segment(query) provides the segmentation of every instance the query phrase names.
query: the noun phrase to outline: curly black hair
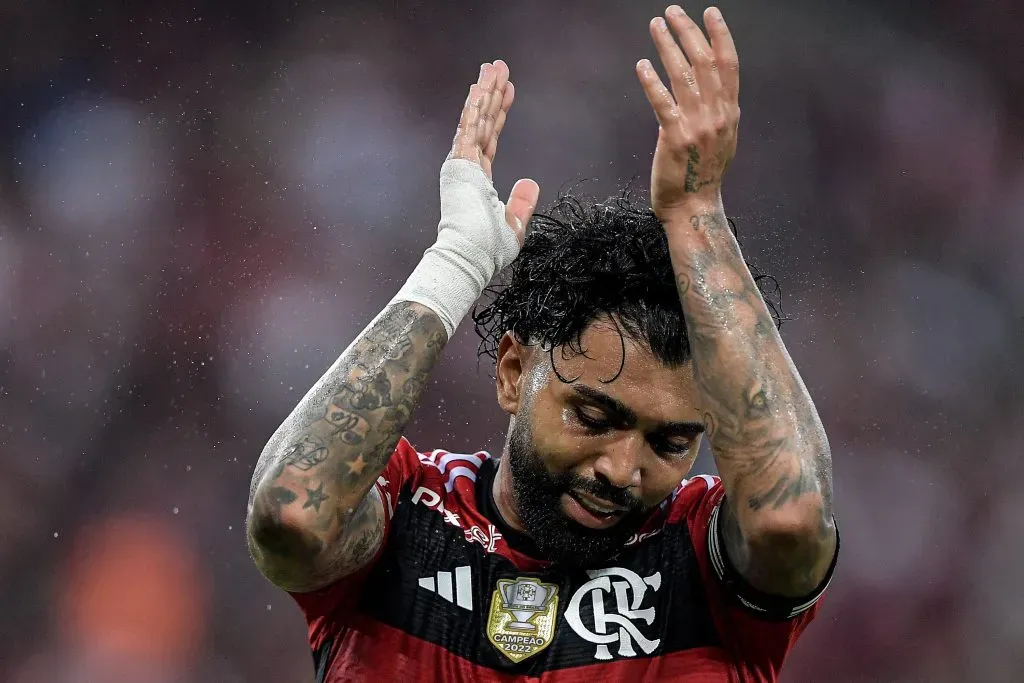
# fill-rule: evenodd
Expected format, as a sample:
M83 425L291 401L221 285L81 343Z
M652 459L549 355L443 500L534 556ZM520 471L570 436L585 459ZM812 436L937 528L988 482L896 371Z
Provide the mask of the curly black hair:
M499 344L505 332L511 332L520 343L538 345L550 353L560 346L563 354L586 353L580 337L591 322L607 316L617 327L624 346L625 335L648 346L662 363L675 368L690 360L690 347L663 226L645 201L628 188L602 203L563 191L549 210L534 215L520 255L486 291L490 298L486 305L475 307L472 316L480 341L477 357L487 356L496 361ZM777 280L747 263L778 328L782 325L781 293ZM736 235L735 223L729 219L730 227Z

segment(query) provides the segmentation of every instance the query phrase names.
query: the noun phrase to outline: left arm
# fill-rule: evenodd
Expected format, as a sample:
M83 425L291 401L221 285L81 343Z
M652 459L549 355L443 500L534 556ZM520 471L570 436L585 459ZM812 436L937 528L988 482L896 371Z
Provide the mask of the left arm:
M709 442L727 493L720 520L727 554L735 567L753 587L768 593L794 597L807 596L821 583L833 559L836 540L831 501L831 459L828 441L812 401L788 353L756 285L743 260L720 203L718 207L695 204L688 208L690 225L666 225L677 285L686 315L687 329Z
M721 511L726 553L734 566L755 589L776 595L802 597L813 591L825 577L835 553L836 537L831 501L831 459L826 435L811 399L785 347L727 223L721 197L721 180L735 152L738 123L738 59L729 31L716 9L705 14L711 45L695 22L679 12L667 12L668 25L660 17L651 23L651 32L672 86L670 94L646 59L638 64L638 74L661 125L652 173L652 206L665 227L688 334L709 440L728 497Z

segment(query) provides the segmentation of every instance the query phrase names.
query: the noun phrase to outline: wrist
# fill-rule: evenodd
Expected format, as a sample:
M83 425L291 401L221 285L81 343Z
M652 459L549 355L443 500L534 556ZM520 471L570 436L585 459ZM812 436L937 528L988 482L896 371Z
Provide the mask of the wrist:
M713 239L719 236L732 236L732 231L721 203L700 203L694 202L666 215L661 219L667 236L671 239Z
M690 263L696 254L713 255L717 258L742 258L739 246L721 202L701 201L693 201L681 206L661 219L674 263Z
M659 207L654 211L667 230L676 230L695 229L695 223L699 229L699 223L709 221L706 217L719 216L725 224L724 206L719 192L712 195L692 195L682 202L671 207Z
M479 268L457 251L446 249L435 244L425 252L422 259L391 302L408 301L420 304L430 309L441 319L449 340L480 296L487 283Z
M440 177L441 218L436 242L426 250L422 259L394 299L419 303L434 311L442 320L449 338L495 275L515 259L520 249L518 238L505 221L505 207L498 198L490 179L478 164L464 159L449 159L442 166Z

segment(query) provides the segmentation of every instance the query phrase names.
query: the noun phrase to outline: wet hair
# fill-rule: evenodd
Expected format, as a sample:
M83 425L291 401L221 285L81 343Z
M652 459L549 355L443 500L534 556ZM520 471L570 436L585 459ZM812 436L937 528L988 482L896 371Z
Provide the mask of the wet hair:
M486 291L490 300L474 309L472 317L481 340L477 357L487 356L496 361L500 340L509 331L522 344L539 345L551 355L557 347L565 359L587 351L582 346L582 335L592 322L606 318L617 328L625 351L625 336L647 346L659 361L672 368L690 361L690 347L663 226L645 201L628 188L602 203L564 191L547 211L533 215L521 254ZM782 327L781 293L776 280L747 263L777 327ZM561 381L574 381L559 374ZM736 235L734 221L728 223Z

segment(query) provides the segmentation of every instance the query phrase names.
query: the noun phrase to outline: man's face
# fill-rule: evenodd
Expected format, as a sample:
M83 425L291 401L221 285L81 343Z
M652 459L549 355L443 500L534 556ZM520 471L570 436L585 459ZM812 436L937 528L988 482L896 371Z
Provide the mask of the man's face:
M582 337L585 354L548 353L536 347L521 346L508 336L499 351L498 376L499 404L514 416L507 453L513 481L513 500L520 523L548 558L568 564L587 566L609 559L638 530L652 509L667 497L687 474L698 451L702 429L691 365L672 369L659 362L646 346L625 338L625 359L620 334L608 321L591 324Z

